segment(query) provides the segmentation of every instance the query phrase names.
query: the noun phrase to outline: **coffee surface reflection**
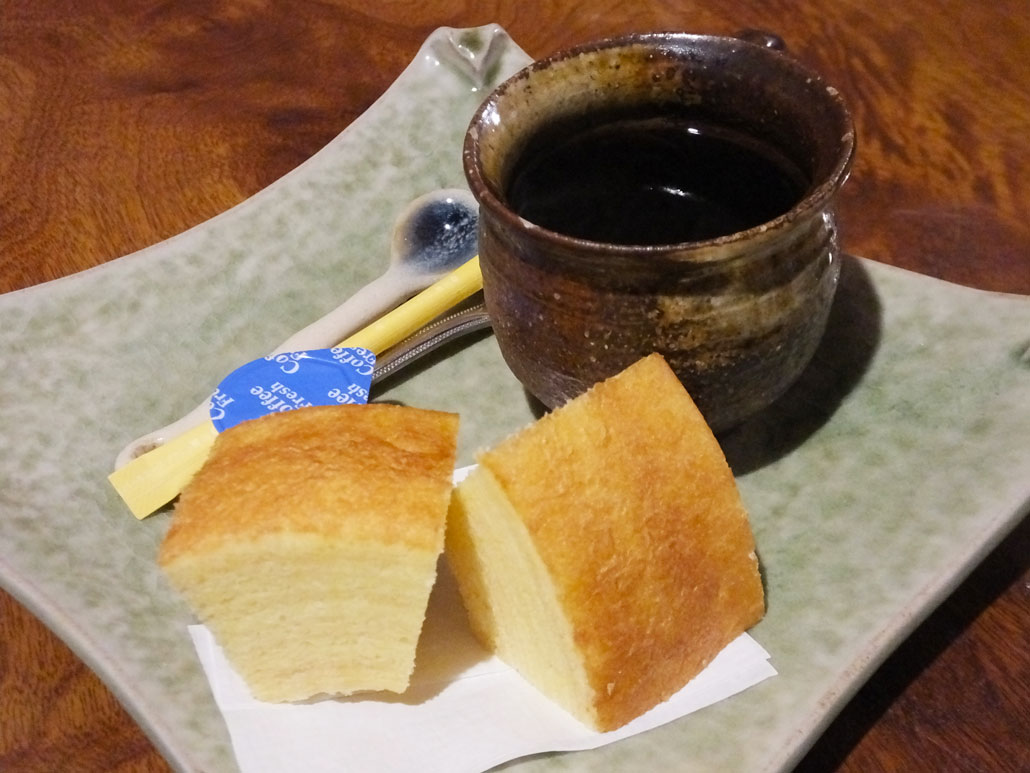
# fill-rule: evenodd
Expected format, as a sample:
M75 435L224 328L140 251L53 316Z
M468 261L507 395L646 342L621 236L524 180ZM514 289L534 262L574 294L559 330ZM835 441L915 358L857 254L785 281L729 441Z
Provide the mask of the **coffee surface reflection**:
M775 147L747 133L700 119L684 111L611 115L592 114L558 121L538 131L516 162L505 194L509 204L518 214L534 224L565 235L597 242L630 245L660 245L713 239L755 227L786 213L804 196L810 182L800 168Z

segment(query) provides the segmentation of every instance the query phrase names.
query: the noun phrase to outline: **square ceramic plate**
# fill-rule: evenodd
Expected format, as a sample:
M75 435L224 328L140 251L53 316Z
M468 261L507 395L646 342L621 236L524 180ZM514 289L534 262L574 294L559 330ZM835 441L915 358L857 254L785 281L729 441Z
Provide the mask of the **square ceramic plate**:
M229 739L186 631L191 615L158 573L153 556L168 523L168 510L137 523L105 480L115 454L130 439L169 422L205 398L226 372L266 352L384 270L392 221L408 201L430 190L463 184L459 152L467 122L488 89L529 61L498 27L436 31L396 82L370 110L309 161L238 207L175 238L88 272L0 297L0 337L5 355L0 391L0 582L62 636L105 679L176 768L226 772L235 768ZM974 291L862 260L848 258L826 341L798 385L771 410L722 440L752 514L768 591L768 614L752 633L770 652L780 676L699 714L597 751L526 759L519 769L756 771L788 768L878 663L1027 511L1030 485L1030 299ZM374 396L462 414L460 463L534 418L532 407L488 336L478 338Z

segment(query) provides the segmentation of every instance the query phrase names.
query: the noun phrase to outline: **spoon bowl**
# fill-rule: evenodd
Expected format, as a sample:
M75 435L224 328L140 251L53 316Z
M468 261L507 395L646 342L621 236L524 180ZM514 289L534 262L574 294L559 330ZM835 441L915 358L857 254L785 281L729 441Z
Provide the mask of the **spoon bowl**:
M478 204L469 191L462 189L439 189L416 198L398 215L392 231L390 262L385 272L358 290L338 307L285 340L271 354L323 348L335 345L403 301L428 287L445 275L474 257L477 251ZM132 441L118 453L114 467L119 469L129 462L208 420L208 399L179 419Z

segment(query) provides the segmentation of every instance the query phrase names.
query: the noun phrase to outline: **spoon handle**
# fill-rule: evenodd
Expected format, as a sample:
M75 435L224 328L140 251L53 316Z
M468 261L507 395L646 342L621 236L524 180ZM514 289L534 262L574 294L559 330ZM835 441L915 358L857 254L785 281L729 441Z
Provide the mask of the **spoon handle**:
M425 275L415 275L399 267L392 267L387 271L359 289L343 303L327 314L291 336L272 352L273 354L329 347L366 326L405 299L423 290L440 277Z
M423 289L433 277L418 277L398 268L391 268L361 288L335 309L291 336L270 353L273 354L329 347L393 307L401 300ZM135 438L119 452L113 468L118 469L139 456L204 423L208 417L208 400L206 399L174 422Z
M377 357L372 376L372 385L376 384L398 372L413 362L455 339L490 327L490 320L484 303L480 302L440 318L426 326Z
M218 433L209 419L134 459L108 476L109 481L135 516L141 520L177 496L205 461ZM341 343L343 347L363 347L377 354L402 340L420 327L482 288L482 278L477 257L448 274L421 293Z
M340 343L340 347L363 347L379 354L411 335L441 314L482 289L482 277L478 256L475 256L434 283L425 290Z

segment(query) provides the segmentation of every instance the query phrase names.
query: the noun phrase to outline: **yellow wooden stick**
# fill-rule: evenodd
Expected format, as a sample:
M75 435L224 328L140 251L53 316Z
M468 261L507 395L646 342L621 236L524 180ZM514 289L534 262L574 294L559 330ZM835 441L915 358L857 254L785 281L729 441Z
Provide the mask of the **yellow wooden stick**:
M340 347L360 347L368 349L377 355L406 338L443 313L483 288L478 256L476 256L446 275L406 302L341 342Z
M109 480L134 515L139 519L145 518L176 497L206 460L217 434L214 424L208 420L129 462L109 475ZM395 309L338 344L342 347L360 347L368 349L377 355L404 339L435 318L482 288L482 279L477 256L443 277L423 291Z

